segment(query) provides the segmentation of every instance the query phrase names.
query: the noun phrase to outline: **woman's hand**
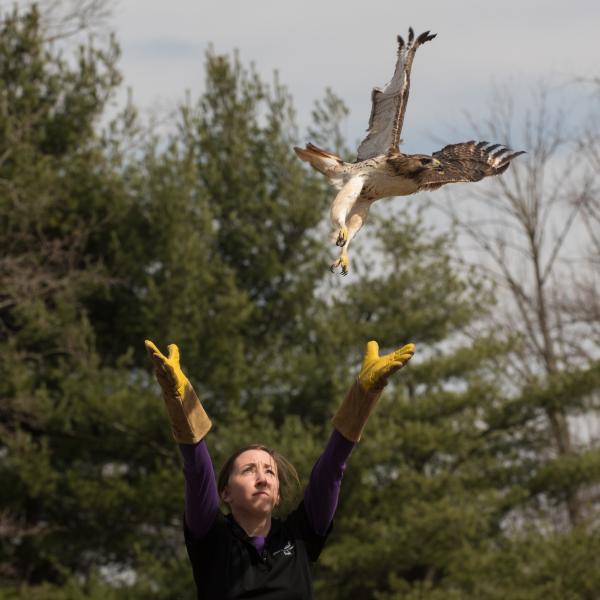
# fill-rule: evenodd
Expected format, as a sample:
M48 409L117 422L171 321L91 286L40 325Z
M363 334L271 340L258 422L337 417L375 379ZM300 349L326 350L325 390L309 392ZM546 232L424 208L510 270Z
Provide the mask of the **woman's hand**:
M383 356L379 357L379 347L377 342L373 340L368 342L361 369L358 378L360 385L366 390L382 389L387 383L388 378L407 364L414 354L415 350L415 345L411 343L405 345L401 348Z
M383 356L379 356L379 348L376 341L369 341L367 346L360 372L332 420L333 427L348 440L355 442L359 441L366 423L390 376L405 365L412 357L415 351L415 345L410 343L395 351Z
M168 356L163 355L154 343L149 340L145 340L145 346L153 364L156 377L161 387L165 392L172 391L177 395L182 396L185 386L189 381L182 371L180 365L180 355L179 350L176 344L172 344L168 345Z
M145 340L145 345L153 365L155 374L162 391L170 422L173 435L177 442L183 444L195 444L205 437L212 425L190 382L181 369L180 364L180 357L178 347L174 344L168 345L168 356L163 355L154 343L149 340Z

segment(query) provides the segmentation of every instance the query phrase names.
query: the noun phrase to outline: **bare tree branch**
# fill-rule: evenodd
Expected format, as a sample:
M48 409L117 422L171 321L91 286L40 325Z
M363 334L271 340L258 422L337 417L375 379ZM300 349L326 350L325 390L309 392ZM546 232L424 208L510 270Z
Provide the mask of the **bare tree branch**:
M600 286L585 265L600 264L600 207L598 191L600 187L600 131L591 120L581 134L570 125L566 108L552 108L550 87L541 86L537 92L534 109L526 114L522 130L528 157L488 185L466 186L460 200L455 197L445 198L442 210L473 245L468 247L465 263L486 273L498 284L500 309L492 318L494 328L517 336L524 341L524 352L515 355L512 368L522 379L522 385L543 375L550 377L576 364L583 366L600 358L600 338L593 342L581 331L600 330ZM477 131L480 138L508 143L514 117L514 102L502 90L497 96L485 132ZM546 409L547 420L557 455L562 456L574 451L566 407ZM571 525L579 522L582 510L578 493L569 491L566 495L566 505ZM571 285L565 285L565 277L571 278Z
M107 28L109 19L112 15L116 0L28 0L23 3L27 9L36 4L41 16L41 24L45 40L50 43L69 39L74 37L83 32L90 33L103 31ZM15 6L14 0L3 0L0 4L0 9L4 14Z

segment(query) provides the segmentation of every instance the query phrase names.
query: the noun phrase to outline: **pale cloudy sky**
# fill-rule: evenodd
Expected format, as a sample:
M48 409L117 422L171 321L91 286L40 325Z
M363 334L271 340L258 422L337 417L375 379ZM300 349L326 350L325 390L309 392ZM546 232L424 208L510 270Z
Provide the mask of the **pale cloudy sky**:
M439 146L434 137L450 142L476 137L465 116L466 112L477 122L489 114L486 105L496 85L510 85L518 102L527 105L532 87L543 78L558 86L577 76L600 76L600 2L596 0L505 0L499 3L483 0L328 0L253 0L112 0L115 8L107 26L116 33L123 50L121 65L126 85L132 88L134 101L140 108L168 111L190 90L194 98L204 88L203 56L210 43L218 53L230 53L237 48L244 63L253 62L263 77L270 79L276 69L294 98L300 126L307 126L314 101L322 97L328 85L347 103L351 113L344 130L350 142L359 140L364 134L370 111L370 93L373 86L386 84L394 69L397 33L405 36L411 24L417 33L429 29L439 37L419 50L413 67L412 88L403 134L405 152L430 152ZM14 3L9 0L0 0L2 8Z
M182 98L187 88L196 96L203 88L203 55L210 43L218 53L230 53L237 47L244 63L253 61L261 74L268 79L276 69L293 96L301 125L308 123L311 107L329 85L349 106L351 113L345 128L350 142L362 138L370 111L370 93L373 86L385 84L391 76L395 62L397 33L405 35L411 24L417 33L428 29L439 34L435 40L419 49L413 68L411 95L403 133L405 151L430 151L436 149L433 132L442 132L442 137L474 136L463 114L467 113L476 120L487 115L486 104L496 84L513 86L517 99L530 96L531 87L543 77L558 85L574 76L600 76L600 2L596 0L506 0L499 2L480 0L348 0L344 1L308 0L293 2L286 0L119 0L111 21L123 49L122 69L138 105L167 107Z

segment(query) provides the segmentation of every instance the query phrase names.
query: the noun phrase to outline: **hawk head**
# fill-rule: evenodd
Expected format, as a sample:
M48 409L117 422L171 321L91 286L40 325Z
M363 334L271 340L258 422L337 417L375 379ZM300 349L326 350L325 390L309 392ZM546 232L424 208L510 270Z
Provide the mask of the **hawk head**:
M388 163L393 169L396 175L410 178L414 178L428 171L443 172L443 167L442 162L430 155L420 154L407 155L399 153L388 157Z
M413 155L407 155L407 171L412 174L416 174L425 171L433 170L438 171L443 171L442 163L437 159L429 155L419 154L415 154Z

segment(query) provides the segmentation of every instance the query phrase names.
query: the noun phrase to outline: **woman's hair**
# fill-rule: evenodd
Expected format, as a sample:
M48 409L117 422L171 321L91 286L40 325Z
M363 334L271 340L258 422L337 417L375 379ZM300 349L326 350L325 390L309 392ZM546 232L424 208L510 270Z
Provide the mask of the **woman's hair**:
M260 450L269 454L275 462L277 467L277 474L280 486L279 494L282 501L287 500L289 495L293 496L300 483L299 477L295 468L285 457L275 450L260 444L251 444L238 449L227 459L220 471L218 478L218 494L222 499L222 494L229 481L235 461L239 455L248 450Z

